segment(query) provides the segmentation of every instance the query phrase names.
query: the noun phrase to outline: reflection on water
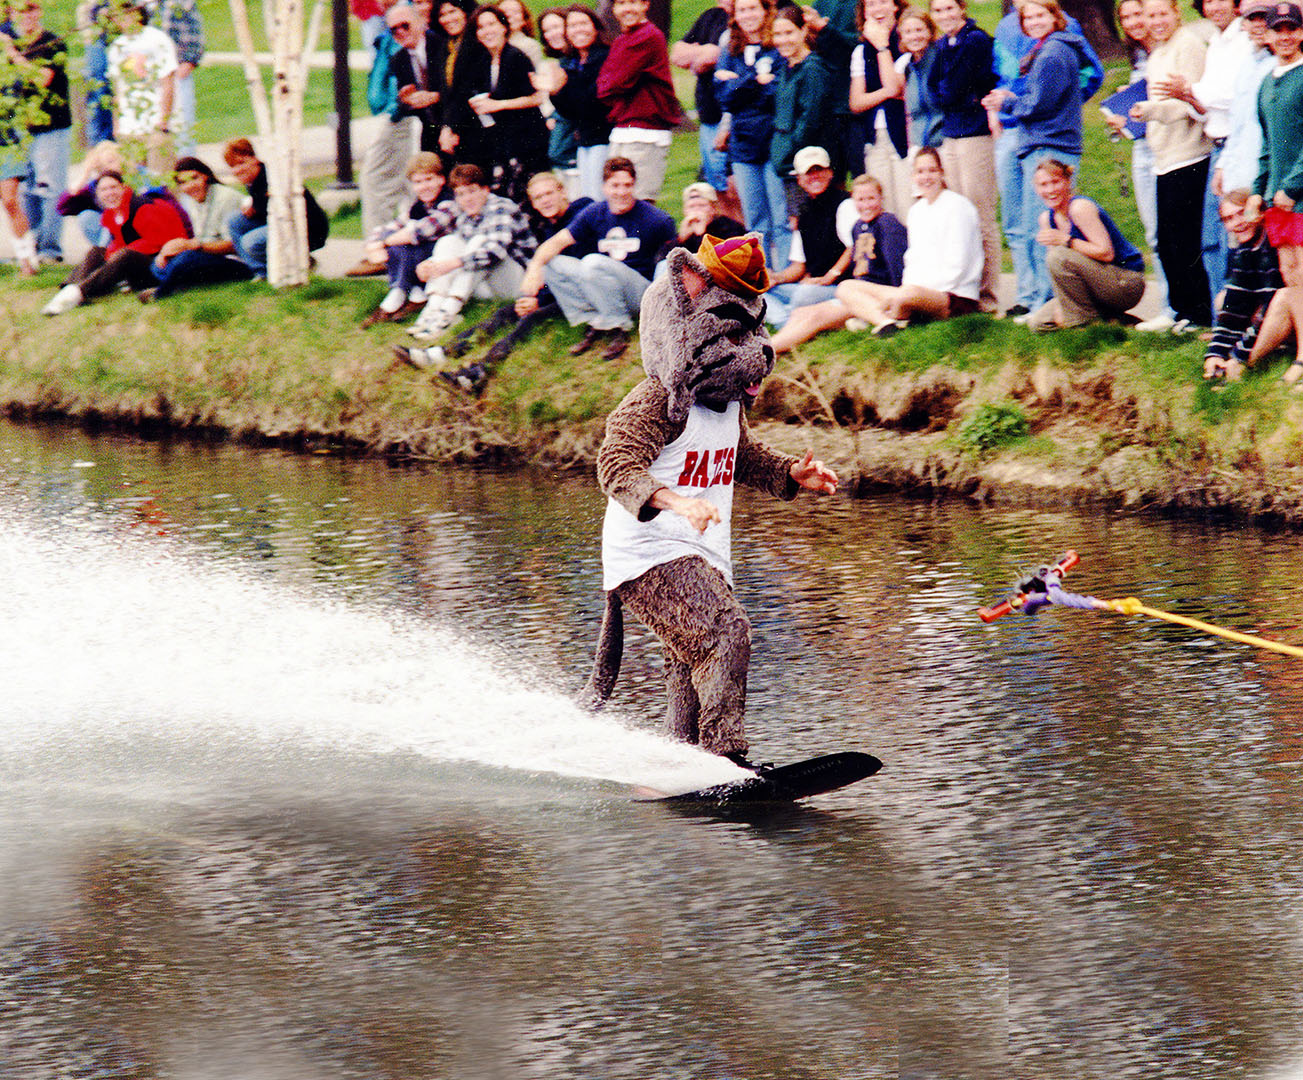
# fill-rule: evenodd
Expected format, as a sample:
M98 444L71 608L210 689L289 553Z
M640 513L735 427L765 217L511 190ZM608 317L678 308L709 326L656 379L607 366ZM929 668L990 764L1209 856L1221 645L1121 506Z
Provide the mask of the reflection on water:
M999 511L880 498L778 506L742 496L734 522L739 592L755 627L749 723L757 754L780 761L834 749L869 749L887 764L872 781L777 814L724 819L629 802L627 784L686 787L730 775L730 766L658 737L661 694L655 641L634 626L611 712L588 717L568 704L588 665L601 603L596 539L602 503L585 477L393 468L369 462L87 438L67 431L0 427L0 554L10 595L0 626L7 676L0 717L0 1077L872 1078L1293 1077L1303 1061L1299 903L1303 665L1158 622L1060 610L985 626L974 617L1028 567L1071 546L1084 557L1068 584L1301 644L1295 536L1097 513Z

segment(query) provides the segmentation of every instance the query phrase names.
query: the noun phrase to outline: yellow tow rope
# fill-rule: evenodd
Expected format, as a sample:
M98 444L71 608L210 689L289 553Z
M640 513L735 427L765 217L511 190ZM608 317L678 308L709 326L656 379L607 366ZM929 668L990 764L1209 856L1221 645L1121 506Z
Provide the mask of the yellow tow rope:
M1303 659L1303 648L1279 643L1253 635L1241 633L1178 615L1147 607L1133 597L1118 599L1097 601L1101 608L1127 615L1144 615L1191 628L1230 640L1259 647L1277 653Z

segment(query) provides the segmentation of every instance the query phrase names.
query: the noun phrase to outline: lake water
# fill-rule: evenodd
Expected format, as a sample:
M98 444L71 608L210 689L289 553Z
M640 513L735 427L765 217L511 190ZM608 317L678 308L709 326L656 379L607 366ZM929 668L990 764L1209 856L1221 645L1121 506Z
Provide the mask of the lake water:
M635 624L610 709L591 716L569 704L590 663L601 605L598 541L602 501L588 477L415 468L239 448L149 444L55 428L0 426L0 563L8 595L0 617L0 1077L685 1080L1215 1078L1303 1077L1303 663L1151 620L1057 609L982 625L975 609L1001 598L1021 572L1072 546L1083 559L1066 584L1303 645L1297 535L1114 514L983 509L959 502L804 497L792 506L742 494L734 522L737 589L754 626L748 725L756 759L782 761L839 749L869 750L886 763L874 779L789 809L745 816L678 813L630 800L632 784L677 791L736 776L729 764L661 738L662 693L655 640Z

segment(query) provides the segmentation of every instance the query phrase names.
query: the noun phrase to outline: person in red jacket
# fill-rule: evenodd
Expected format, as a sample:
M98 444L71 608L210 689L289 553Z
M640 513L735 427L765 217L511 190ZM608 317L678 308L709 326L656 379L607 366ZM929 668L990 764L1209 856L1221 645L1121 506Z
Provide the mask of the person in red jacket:
M665 35L648 19L649 0L614 0L612 11L621 29L597 77L597 96L606 105L612 129L609 142L609 157L624 157L634 162L638 179L634 197L654 202L659 195L665 175L672 130L684 117L673 86Z
M120 172L105 172L96 180L95 201L103 210L102 223L111 236L107 247L93 247L53 299L42 310L48 316L65 313L89 299L109 293L125 282L133 289L149 288L157 283L150 269L153 259L169 240L187 238L191 235L190 223L176 201L165 193L147 193L138 195L124 183Z

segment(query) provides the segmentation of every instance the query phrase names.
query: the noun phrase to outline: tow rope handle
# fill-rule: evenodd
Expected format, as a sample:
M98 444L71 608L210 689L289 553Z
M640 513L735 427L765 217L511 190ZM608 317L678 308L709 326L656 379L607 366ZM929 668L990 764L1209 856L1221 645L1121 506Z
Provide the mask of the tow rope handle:
M1029 577L1020 582L1015 593L1000 603L992 607L978 609L978 615L984 623L991 623L1013 611L1022 609L1033 594L1045 594L1051 585L1058 585L1064 575L1079 562L1079 554L1074 550L1067 550L1054 564L1040 567Z

